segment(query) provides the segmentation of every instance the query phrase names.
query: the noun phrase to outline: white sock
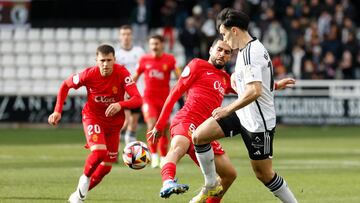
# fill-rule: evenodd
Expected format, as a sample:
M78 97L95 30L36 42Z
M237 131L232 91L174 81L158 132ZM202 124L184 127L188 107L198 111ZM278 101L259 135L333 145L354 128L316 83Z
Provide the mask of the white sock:
M298 203L298 202L288 186L286 182L282 177L275 174L274 178L273 179L270 183L266 185L274 195L280 199L283 203Z
M136 141L136 139L135 132L129 131L127 130L125 133L124 137L125 143L126 144L130 143L131 142Z
M90 178L83 174L83 175L80 176L78 185L77 190L79 198L83 200L86 198L88 191L90 182Z
M200 167L205 179L205 186L212 187L216 185L217 183L217 176L214 159L214 153L212 148L210 144L205 144L207 145L197 145L195 146L196 156L198 160Z

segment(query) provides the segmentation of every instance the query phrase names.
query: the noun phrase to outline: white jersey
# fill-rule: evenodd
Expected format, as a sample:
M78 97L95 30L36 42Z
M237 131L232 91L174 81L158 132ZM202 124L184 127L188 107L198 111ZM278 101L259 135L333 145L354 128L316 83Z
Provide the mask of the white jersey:
M141 47L137 46L133 46L130 50L126 50L122 48L118 48L115 50L116 62L120 64L125 66L130 73L133 74L136 72L136 68L137 68L140 57L145 54L145 52Z
M274 96L273 89L274 91L273 69L270 57L267 51L261 42L255 38L247 44L245 48L239 50L235 67L237 92L240 97L245 90L246 84L256 81L260 81L262 84L262 92L260 97L255 101L236 111L237 116L238 116L242 126L243 126L250 132L265 132L266 130L270 130L274 128L276 123L276 117L274 105Z
M136 69L137 69L140 57L144 55L145 53L144 49L138 46L133 46L130 50L126 50L122 48L119 46L115 51L116 62L125 66L129 72L133 75L136 73ZM144 81L143 76L138 77L137 85L138 89L141 95L143 95L144 87Z

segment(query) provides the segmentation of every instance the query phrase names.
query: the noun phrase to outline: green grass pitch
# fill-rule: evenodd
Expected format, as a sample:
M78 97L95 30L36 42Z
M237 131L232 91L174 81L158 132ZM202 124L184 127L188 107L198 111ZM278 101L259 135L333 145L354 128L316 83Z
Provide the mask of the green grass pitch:
M317 127L279 126L277 130L274 145L274 169L285 178L298 199L302 203L360 203L360 127ZM50 127L46 129L0 129L0 203L23 203L66 202L67 198L75 189L78 179L82 172L84 160L88 152L83 147L85 140L81 129L69 129L59 128L55 129ZM103 181L100 185L90 192L86 201L90 203L103 203L122 202L126 203L145 202L149 203L174 202L182 203L187 202L198 192L203 182L201 172L187 156L178 164L177 173L180 183L186 183L190 185L190 190L182 195L174 195L165 200L158 197L161 184L160 170L148 167L138 171L127 168L122 162L114 166L112 171ZM241 137L222 139L221 142L236 167L238 174L237 179L222 201L227 203L272 203L279 202L253 175ZM140 133L140 139L144 140L143 128Z

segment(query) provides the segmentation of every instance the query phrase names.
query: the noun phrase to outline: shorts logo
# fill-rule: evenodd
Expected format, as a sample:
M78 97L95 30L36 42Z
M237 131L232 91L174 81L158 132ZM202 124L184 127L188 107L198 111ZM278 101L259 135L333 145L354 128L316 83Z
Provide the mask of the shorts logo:
M196 127L192 122L189 126L188 135L191 136L193 136L191 135L195 132L196 128Z
M92 139L93 142L97 142L98 140L98 135L97 134L93 134L91 139Z

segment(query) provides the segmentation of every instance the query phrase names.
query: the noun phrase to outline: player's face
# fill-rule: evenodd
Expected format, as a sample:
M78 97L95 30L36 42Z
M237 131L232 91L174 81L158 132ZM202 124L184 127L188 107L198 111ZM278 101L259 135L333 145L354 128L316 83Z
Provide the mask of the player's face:
M100 52L99 52L96 59L97 63L97 65L99 68L101 75L105 77L106 76L110 76L113 71L113 67L115 62L115 58L113 54L111 53L106 55Z
M235 27L229 28L231 29L225 27L222 23L219 28L219 33L223 36L223 40L233 49L235 49L239 48L239 43L237 42L235 30L233 29L237 29Z
M232 51L230 46L228 44L221 40L218 40L216 44L214 46L210 48L210 53L209 51L211 63L217 68L220 69L222 69L225 65L231 58Z
M160 56L162 54L163 50L163 44L159 39L151 38L149 41L149 48L152 54L156 56Z
M132 33L131 29L120 29L119 34L119 40L121 44L121 46L125 47L130 46L131 46L132 40Z

